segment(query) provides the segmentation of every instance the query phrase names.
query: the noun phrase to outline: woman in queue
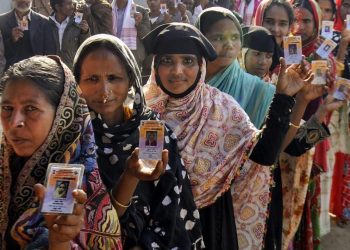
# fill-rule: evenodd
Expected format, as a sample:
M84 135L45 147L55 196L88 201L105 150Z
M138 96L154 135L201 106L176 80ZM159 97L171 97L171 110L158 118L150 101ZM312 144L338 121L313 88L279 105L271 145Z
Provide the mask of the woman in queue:
M188 177L178 151L175 135L167 126L165 130L164 145L164 153L168 159L165 171L157 181L139 181L135 178L128 183L119 183L123 178L128 159L135 148L139 146L140 124L142 120L159 120L158 116L146 106L142 89L140 72L134 57L129 49L122 41L115 37L107 35L96 35L86 40L79 49L76 56L74 66L74 74L92 115L92 123L97 146L98 162L103 182L111 192L117 206L118 213L125 239L124 246L127 249L134 247L140 247L144 249L152 249L156 248L167 249L175 248L182 249L199 248L203 245L199 219L199 214L194 202ZM115 191L117 183L121 185L137 185L136 191L131 188L124 197L117 197ZM138 154L133 157L138 161ZM134 198L130 199L131 194Z
M85 101L81 98L72 74L68 68L56 57L50 57L37 56L22 61L15 64L6 71L1 81L2 96L1 105L1 120L3 128L3 135L0 154L1 181L0 202L1 249L39 249L43 248L58 249L76 249L95 248L102 246L111 249L121 249L120 227L117 214L103 185L97 168L95 146L90 117ZM72 215L48 215L44 217L40 212L39 201L43 198L45 190L43 184L49 163L79 163L85 166L82 188L73 192L73 196L77 203ZM35 199L35 191L40 200Z
M210 249L238 249L238 239L240 239L239 249L244 249L248 246L255 247L260 247L263 240L266 221L267 204L257 197L269 196L270 167L261 165L272 165L276 159L286 132L289 127L289 117L294 101L289 95L297 93L311 78L302 79L297 72L303 71L303 65L293 65L287 69L282 59L282 69L277 86L277 92L271 105L265 128L260 132L251 124L247 115L233 98L217 89L205 84L206 68L206 61L213 61L216 57L215 50L209 42L198 30L191 26L179 23L173 23L158 27L145 37L144 42L148 52L155 54L151 78L144 88L148 105L157 112L174 131L178 139L178 146L191 180L195 201L200 211L205 246ZM312 148L304 139L302 148ZM261 234L253 235L257 228L263 229ZM315 119L321 121L324 116L324 111ZM324 137L324 130L320 129L319 138ZM289 80L289 74L293 74L293 80ZM252 217L246 218L248 212Z

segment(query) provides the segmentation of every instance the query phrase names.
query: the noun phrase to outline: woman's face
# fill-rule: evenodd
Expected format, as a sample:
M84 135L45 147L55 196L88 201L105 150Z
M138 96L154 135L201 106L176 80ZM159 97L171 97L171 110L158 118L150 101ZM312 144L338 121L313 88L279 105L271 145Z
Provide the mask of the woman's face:
M16 154L21 157L30 157L45 141L51 129L56 110L48 100L45 94L30 80L14 80L7 84L3 92L1 104L1 120L5 136L8 142L13 148Z
M174 94L181 94L188 90L194 83L197 77L199 70L199 65L197 57L195 55L187 54L167 54L161 56L158 69L158 74L163 85L167 90Z
M98 49L87 55L83 61L81 67L81 75L79 85L82 91L82 95L86 100L89 107L90 108L105 117L112 117L122 111L124 101L126 100L129 88L129 78L127 74L125 66L122 63L120 59L107 49Z
M331 0L318 0L318 3L322 11L322 20L325 21L333 21L333 14L332 5L330 1L333 1Z
M269 30L271 33L275 38L277 43L281 46L283 39L284 36L288 36L290 32L290 27L289 20L287 12L284 7L279 6L275 5L270 8L265 14L265 16L263 21L262 26Z
M302 40L303 43L307 42L312 39L313 36L315 31L315 22L312 13L308 10L304 8L300 7L299 7L294 10L295 20L295 21L292 27L292 31L293 35L297 35L301 36Z
M214 67L224 68L231 64L238 56L240 52L241 48L241 44L240 35L239 31L232 20L228 18L225 18L213 24L205 35L213 46L216 52L218 57L215 61L209 63L209 65L216 66Z
M245 63L246 71L251 74L262 78L263 77L268 73L270 68L272 64L272 59L273 53L263 52L251 49L248 49L248 50L245 56Z
M349 15L350 13L350 0L344 0L342 1L341 10L341 16L342 20L345 20L347 15Z

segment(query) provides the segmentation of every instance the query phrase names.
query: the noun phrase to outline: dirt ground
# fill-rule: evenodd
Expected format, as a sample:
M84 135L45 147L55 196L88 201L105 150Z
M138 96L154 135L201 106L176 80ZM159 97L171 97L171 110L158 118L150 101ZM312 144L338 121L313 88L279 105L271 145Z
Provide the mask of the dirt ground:
M343 228L337 227L333 221L332 223L331 232L323 237L321 239L321 249L324 250L350 250L350 226L349 224L347 225Z

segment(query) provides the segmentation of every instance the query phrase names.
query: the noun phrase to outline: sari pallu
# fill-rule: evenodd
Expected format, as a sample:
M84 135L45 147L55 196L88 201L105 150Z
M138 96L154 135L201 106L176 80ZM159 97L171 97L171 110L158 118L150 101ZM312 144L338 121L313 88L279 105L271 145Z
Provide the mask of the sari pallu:
M235 60L234 62L221 72L218 73L208 81L208 84L230 95L235 99L248 115L252 123L259 129L263 124L276 89L274 85L266 83L258 77L249 74L240 67L238 60Z
M120 219L123 237L123 246L127 249L138 247L145 249L181 249L202 248L202 236L198 210L195 205L188 176L177 148L176 135L165 125L164 138L164 149L168 149L169 160L164 172L157 181L139 181L132 200L131 204ZM102 115L91 109L92 121L97 146L98 162L102 179L108 189L112 189L116 184L127 166L127 159L139 144L140 133L139 128L142 120L159 120L159 115L147 108L141 85L141 75L135 59L127 45L117 38L109 35L97 35L86 40L77 53L77 60L84 51L94 46L100 46L100 43L108 44L109 48L113 47L113 51L125 67L129 77L130 85L128 96L123 106L124 118L122 122L114 126L110 126L102 119Z
M249 121L248 117L237 102L230 96L204 83L205 69L205 62L203 61L201 78L196 88L188 95L179 99L171 98L156 85L154 68L152 72L151 77L145 88L147 104L161 116L173 130L178 139L178 146L186 168L189 173L196 204L198 208L204 208L213 204L226 192L231 190L239 249L262 249L266 220L268 215L267 206L270 200L269 193L271 182L271 173L269 167L259 165L248 159L249 155L256 142L259 132ZM225 109L230 106L230 110Z
M96 162L96 156L94 138L89 114L85 100L81 98L72 75L67 67L63 66L65 77L64 89L51 130L45 142L29 159L21 159L23 166L19 172L17 180L12 180L10 168L13 165L11 161L15 156L13 150L4 137L2 141L0 156L0 195L1 199L0 210L1 243L2 249L6 249L5 231L11 230L11 235L22 248L26 247L35 249L48 247L48 230L37 203L35 201L34 184L44 182L47 166L50 162L84 164L85 169L82 188L87 194L88 199L85 205L84 225L79 235L71 243L72 249L95 249L99 248L114 249L121 249L120 229L117 212L111 204L109 196L100 178ZM16 224L9 225L9 218ZM15 192L10 192L12 184Z

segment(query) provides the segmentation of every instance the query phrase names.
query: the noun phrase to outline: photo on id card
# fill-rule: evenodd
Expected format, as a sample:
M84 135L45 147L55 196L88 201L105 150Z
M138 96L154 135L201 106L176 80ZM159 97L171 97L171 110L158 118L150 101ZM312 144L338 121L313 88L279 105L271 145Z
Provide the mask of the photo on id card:
M322 21L321 37L322 36L326 38L331 39L332 39L333 35L333 31L334 23L333 21Z
M76 12L75 14L74 21L75 23L80 24L82 22L83 18L83 13L79 12Z
M285 36L283 39L284 52L286 63L287 65L294 64L298 64L301 62L302 58L302 52L301 37L299 36Z
M337 45L334 41L330 39L326 39L320 46L316 51L317 54L323 59L329 58L328 57L329 55L334 49Z
M73 212L75 201L73 197L72 192L76 189L80 188L82 181L84 170L84 165L80 164L70 164L54 163L50 163L47 170L45 182L46 187L46 191L41 210L42 213L53 214L72 214Z
M346 100L346 93L350 91L350 80L341 77L337 77L336 84L336 90L333 94L333 96L335 99L343 101Z
M139 149L139 158L146 160L162 160L162 153L164 145L164 122L155 120L142 120L140 126Z
M314 78L312 82L310 83L321 85L326 84L326 75L328 67L327 60L315 60L311 62L311 69L314 75Z

